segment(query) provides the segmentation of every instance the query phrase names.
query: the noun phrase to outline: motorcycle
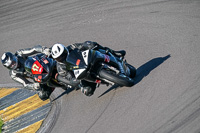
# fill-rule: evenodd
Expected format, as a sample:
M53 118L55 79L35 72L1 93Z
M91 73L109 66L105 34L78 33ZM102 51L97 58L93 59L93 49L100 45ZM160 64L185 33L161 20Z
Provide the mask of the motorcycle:
M109 85L113 85L117 84L117 85L122 87L123 86L130 87L134 85L134 78L136 74L136 68L131 65L127 63L127 61L122 58L113 55L111 52L105 53L105 51L97 51L92 49L88 50L82 51L76 48L74 50L69 53L65 62L67 69L68 70L73 72L77 80L83 81L84 80L88 82L95 83L99 86L101 84ZM62 78L58 77L58 80L62 82L66 82L67 81ZM121 63L118 66L117 63ZM123 74L121 73L123 70ZM121 66L123 67L118 67Z
M66 64L67 70L73 72L75 77L77 81L71 81L64 79L60 77L55 78L57 73L56 64L57 62L51 58L50 58L43 54L39 54L32 57L28 57L24 64L25 66L25 70L31 74L35 81L41 84L46 84L51 87L75 87L79 85L81 83L78 81L83 81L84 80L92 83L96 83L99 87L100 84L111 85L118 84L116 85L130 87L134 85L134 81L133 78L134 78L136 74L136 68L129 64L124 60L115 56L110 52L107 54L103 51L89 50L81 51L77 48L72 51L71 51L67 57L66 61L64 63ZM116 62L121 63L122 68L119 68L116 64ZM120 73L120 70L125 72L123 74Z

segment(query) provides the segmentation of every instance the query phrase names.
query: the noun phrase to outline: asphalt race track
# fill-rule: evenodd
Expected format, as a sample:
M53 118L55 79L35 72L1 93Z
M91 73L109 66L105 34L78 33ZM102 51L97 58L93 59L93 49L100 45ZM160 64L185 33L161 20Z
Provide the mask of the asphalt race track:
M16 50L33 46L39 44L49 47L58 42L67 45L78 42L83 42L87 40L95 41L105 46L118 50L123 49L127 51L126 60L137 68L136 85L130 88L126 87L114 89L114 88L101 85L96 91L94 95L90 97L84 96L80 91L69 91L65 92L59 88L56 90L59 95L55 100L60 100L61 108L55 124L51 127L52 133L152 133L200 133L200 51L200 0L66 0L19 0L2 0L0 4L0 55L7 51L15 52ZM1 64L0 69L1 77L0 84L15 83L11 79L7 70Z

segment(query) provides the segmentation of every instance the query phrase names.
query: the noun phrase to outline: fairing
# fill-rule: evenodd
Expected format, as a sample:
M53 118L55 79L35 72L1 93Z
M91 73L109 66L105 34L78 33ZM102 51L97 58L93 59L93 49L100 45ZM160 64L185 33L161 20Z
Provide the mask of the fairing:
M42 83L46 83L50 78L52 74L52 71L55 66L56 62L51 59L52 58L47 58L46 55L40 54L41 55L37 55L32 57L28 57L27 61L26 59L24 66L25 64L25 70L30 73L33 74L33 77L35 81Z
M67 58L66 61L66 65L68 70L72 70L73 71L76 78L79 79L84 78L82 77L86 76L87 70L88 68L88 52L86 55L87 57L83 57L82 55L84 54L84 51L82 52L77 49L73 50L75 51L70 52L70 53Z

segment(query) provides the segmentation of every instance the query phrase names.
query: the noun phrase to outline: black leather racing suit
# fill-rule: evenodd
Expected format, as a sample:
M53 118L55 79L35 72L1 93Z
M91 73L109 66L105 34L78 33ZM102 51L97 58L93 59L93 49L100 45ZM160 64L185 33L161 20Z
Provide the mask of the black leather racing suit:
M81 88L81 91L87 96L92 96L96 88L96 83L93 83L85 81L80 81L76 80L74 74L66 69L66 65L65 64L61 62L57 62L57 69L58 73L57 80L67 84L67 83L74 84L73 87L77 88ZM120 51L115 51L107 47L104 47L99 44L96 42L87 41L83 43L77 43L69 45L67 48L69 52L69 53L75 49L76 48L78 48L80 50L86 50L91 49L104 51L105 53L109 51L110 52L119 57L123 56L125 55L125 51L118 53ZM81 82L81 86L79 86L80 84Z
M38 53L42 53L48 55L49 57L50 53L50 49L46 47L39 45L38 45L31 48L22 49L18 50L15 54L18 58L18 67L14 70L10 70L10 75L13 80L23 85L25 89L36 90L38 93L39 97L43 100L44 100L48 99L53 90L53 88L49 87L46 85L41 84L34 82L29 81L28 79L32 79L32 75L26 72L24 66L24 62L26 61L27 57Z

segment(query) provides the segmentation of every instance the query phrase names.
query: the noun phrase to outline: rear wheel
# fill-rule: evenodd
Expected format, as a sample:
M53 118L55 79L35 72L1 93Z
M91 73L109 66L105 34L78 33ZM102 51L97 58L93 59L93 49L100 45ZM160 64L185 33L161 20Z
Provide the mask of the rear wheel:
M100 69L99 75L100 77L108 80L119 85L120 86L125 86L130 87L134 85L134 81L133 79L122 74L117 75L115 72L108 70L102 69L101 71Z

